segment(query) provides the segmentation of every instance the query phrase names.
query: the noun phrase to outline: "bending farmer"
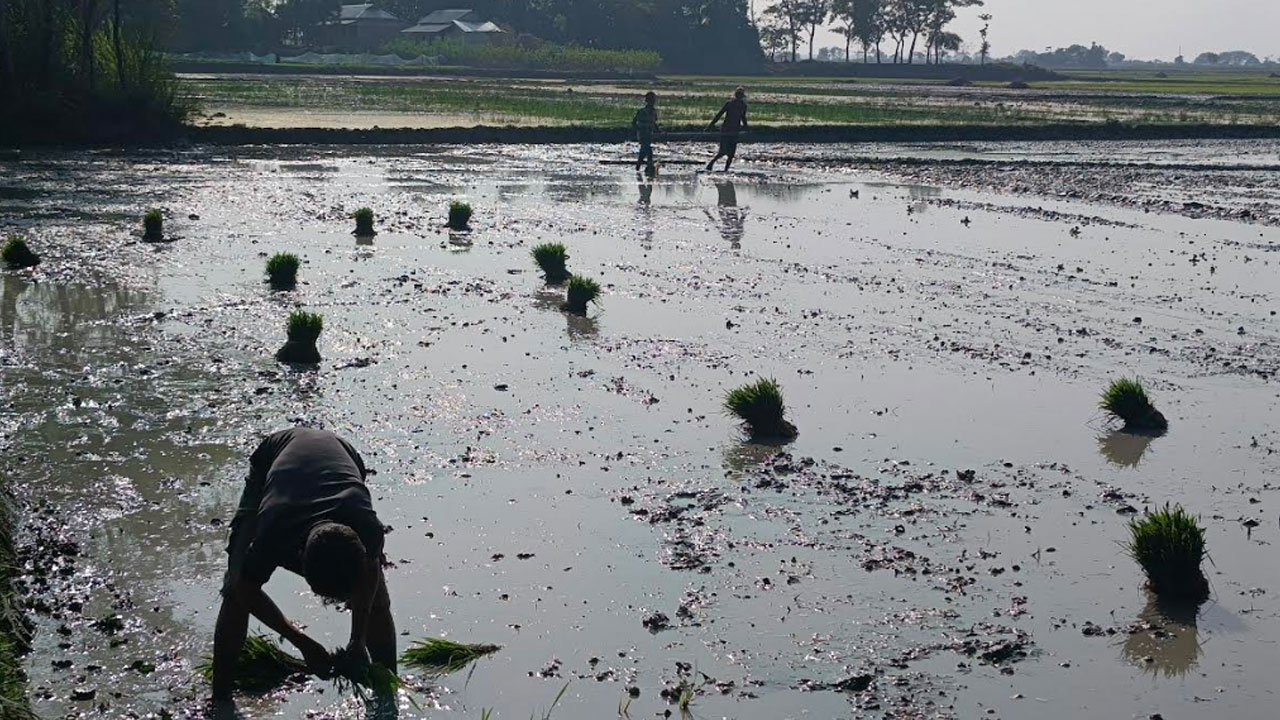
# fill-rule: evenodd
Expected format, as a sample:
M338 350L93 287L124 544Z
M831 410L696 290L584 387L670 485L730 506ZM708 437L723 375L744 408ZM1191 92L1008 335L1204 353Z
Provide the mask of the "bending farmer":
M636 132L639 148L636 164L637 173L642 167L651 167L654 163L654 158L652 144L654 135L658 130L658 116L656 108L656 94L651 91L646 93L644 106L638 110L633 118L632 125Z
M351 631L348 646L338 654L342 663L365 664L371 660L393 671L396 663L395 632L381 564L384 538L384 528L373 510L362 459L350 444L331 433L317 429L297 428L274 433L261 442L250 458L250 471L230 532L228 568L222 591L223 599L216 625L213 660L213 700L228 700L233 690L239 651L245 639L250 614L298 648L312 672L324 678L333 672L336 657L290 622L262 588L278 566L303 576L314 593L329 601L344 603L351 613Z
M726 157L725 171L728 171L735 157L740 132L748 129L747 114L747 105L745 101L745 89L740 86L735 90L733 98L726 103L709 124L709 129L714 130L718 121L723 117L724 121L721 127L721 136L719 150L706 167L707 171L712 171L715 161L722 157Z

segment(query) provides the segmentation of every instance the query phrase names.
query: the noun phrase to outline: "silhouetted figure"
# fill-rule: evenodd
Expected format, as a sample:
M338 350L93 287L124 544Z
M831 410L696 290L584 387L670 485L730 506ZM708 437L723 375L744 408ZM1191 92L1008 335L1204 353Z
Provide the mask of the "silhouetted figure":
M222 590L223 600L215 627L212 689L215 703L229 701L233 690L238 657L252 615L299 650L311 671L324 678L343 668L374 662L394 671L396 663L396 637L382 567L384 528L373 510L362 459L350 444L328 431L296 427L275 433L262 440L250 459L250 472L230 529L229 560ZM347 647L334 655L288 620L262 588L279 566L304 577L314 593L329 601L344 603L351 612L351 632Z
M715 130L718 123L723 116L724 121L720 129L721 133L719 150L706 167L708 171L712 170L715 162L722 157L726 157L725 172L729 170L735 157L740 132L748 129L746 95L744 87L738 87L734 93L734 97L725 104L708 126L710 130Z
M717 207L718 217L712 217L710 211L706 211L709 217L716 221L717 228L723 238L729 241L732 249L740 249L742 239L745 233L745 226L746 210L738 207L735 185L730 181L717 181L715 185L717 190Z
M656 108L656 94L651 91L646 93L644 106L638 110L633 118L632 125L636 132L639 148L636 164L637 171L644 167L648 170L650 178L656 174L652 144L654 135L658 130L658 114Z

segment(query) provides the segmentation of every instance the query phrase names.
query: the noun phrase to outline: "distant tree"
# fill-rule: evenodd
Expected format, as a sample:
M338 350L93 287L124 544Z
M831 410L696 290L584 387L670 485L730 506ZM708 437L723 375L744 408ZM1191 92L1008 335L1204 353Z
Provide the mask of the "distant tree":
M1107 55L1106 60L1106 65L1118 65L1124 63L1126 59L1126 54L1119 52L1112 52Z
M772 23L777 30L785 35L790 52L790 61L795 62L798 58L798 47L806 16L806 10L804 6L804 0L781 0L766 9L763 13L767 20Z
M1219 64L1235 66L1254 66L1262 64L1257 56L1250 52L1236 50L1238 51L1227 51L1219 53Z
M830 9L830 0L798 0L798 23L808 34L808 56L810 60L814 60L814 41L817 29L825 23Z
M990 22L993 17L990 13L984 13L978 16L984 23L979 32L981 39L979 54L981 58L981 64L985 65L988 56L990 52L991 46L988 39L989 28Z

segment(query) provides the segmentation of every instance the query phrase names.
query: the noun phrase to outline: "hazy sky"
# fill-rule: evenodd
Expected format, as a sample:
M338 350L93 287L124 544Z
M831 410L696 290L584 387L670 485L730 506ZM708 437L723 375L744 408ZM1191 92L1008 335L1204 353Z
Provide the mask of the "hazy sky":
M1202 51L1248 50L1261 57L1280 56L1280 0L1165 0L1159 3L1148 0L986 0L985 8L962 9L951 29L961 35L969 48L977 49L979 22L975 16L984 11L992 14L990 37L995 55L1005 56L1024 48L1043 51L1045 47L1096 42L1137 59L1171 59L1181 51L1189 60ZM816 45L843 45L843 40L832 33L818 40ZM757 9L769 3L756 0Z

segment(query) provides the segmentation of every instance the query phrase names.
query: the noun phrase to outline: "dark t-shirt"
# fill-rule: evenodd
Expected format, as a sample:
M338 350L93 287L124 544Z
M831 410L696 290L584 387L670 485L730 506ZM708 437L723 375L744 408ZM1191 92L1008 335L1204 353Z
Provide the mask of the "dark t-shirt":
M373 510L370 494L364 480L367 473L361 457L349 443L330 432L307 428L294 428L275 433L265 438L251 456L250 479L232 528L231 549L235 561L235 548L251 525L242 568L245 579L265 584L278 566L302 574L302 550L310 530L321 522L334 522L349 526L358 534L370 557L380 558L384 543L384 528Z
M746 102L738 97L727 102L723 107L721 112L725 115L721 131L726 134L738 133L746 122L747 106Z

